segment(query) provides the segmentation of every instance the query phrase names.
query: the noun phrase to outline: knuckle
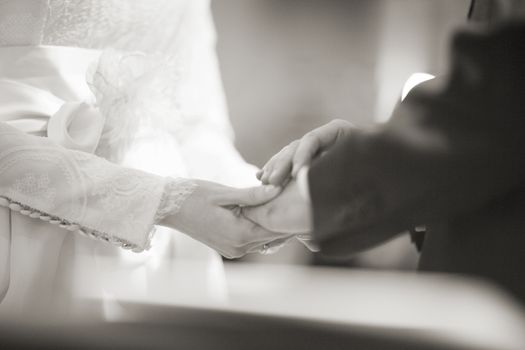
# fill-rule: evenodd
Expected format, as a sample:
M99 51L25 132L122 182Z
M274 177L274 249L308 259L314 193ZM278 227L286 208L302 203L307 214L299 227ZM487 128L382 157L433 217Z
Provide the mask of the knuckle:
M303 140L308 141L313 139L316 138L316 133L313 131L311 131L307 133L303 136Z
M298 146L298 145L300 142L300 140L295 140L291 142L289 146L290 147L294 147Z
M280 153L280 157L276 160L279 161L283 161L281 160L286 159L290 156L288 155L293 152L293 149L290 147L288 147Z
M352 126L353 125L349 122L343 119L336 119L332 122L335 124L333 124L337 129L346 130L350 129Z
M338 118L333 120L329 123L332 125L338 126L343 125L346 123L344 120Z
M319 142L319 138L317 133L311 133L307 136L306 134L300 149L303 151L309 150L313 147L317 147L317 146Z
M290 143L289 145L284 146L279 152L279 153L276 154L275 158L278 159L284 156L291 151L292 147Z
M272 166L273 158L271 158L271 159L267 161L265 165L264 165L262 169L262 173L263 175L268 172L268 171L271 167Z

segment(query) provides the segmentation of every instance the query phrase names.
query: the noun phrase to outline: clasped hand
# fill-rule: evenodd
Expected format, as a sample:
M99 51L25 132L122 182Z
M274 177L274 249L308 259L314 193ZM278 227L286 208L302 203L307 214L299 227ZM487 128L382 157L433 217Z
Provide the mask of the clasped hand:
M310 235L312 228L312 211L310 202L306 195L301 193L296 178L301 168L310 165L312 160L328 150L340 140L351 132L352 126L349 122L342 120L335 120L308 133L299 140L294 141L284 148L269 160L261 170L257 173L257 177L265 184L270 184L276 186L284 186L283 191L275 198L260 206L244 208L243 215L253 222L274 232L281 232L294 235L311 250L318 250Z
M309 165L311 161L332 146L350 130L350 124L343 121L334 121L308 133L302 139L294 141L270 159L256 176L262 181L263 186L241 189L233 188L206 181L196 181L198 186L194 193L187 199L179 212L166 218L163 224L181 231L215 249L227 258L236 258L252 252L268 252L276 249L295 236L311 250L317 250L310 238L312 227L312 210L308 199L300 192L296 177L301 167Z

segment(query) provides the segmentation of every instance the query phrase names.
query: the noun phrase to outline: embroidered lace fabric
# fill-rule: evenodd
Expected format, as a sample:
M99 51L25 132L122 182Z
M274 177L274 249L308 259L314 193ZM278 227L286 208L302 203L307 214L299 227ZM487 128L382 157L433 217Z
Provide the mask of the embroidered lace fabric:
M147 248L154 224L166 216L177 212L196 186L193 182L180 178L165 178L137 170L117 166L137 139L159 131L176 137L189 127L204 123L210 127L229 133L231 128L226 119L213 117L207 109L219 102L213 100L215 93L206 93L208 88L217 88L209 81L217 78L204 67L214 66L206 59L213 48L213 33L205 16L209 4L209 0L137 0L133 1L113 0L0 0L0 47L45 45L78 47L103 50L100 59L87 74L87 81L96 98L98 107L106 119L102 136L95 155L64 149L43 138L27 135L0 122L0 204L26 215L56 224L72 231L76 230L138 252ZM195 96L210 98L195 103Z
M159 222L168 216L173 215L179 212L184 201L194 192L197 187L196 183L188 179L180 178L169 178L166 183L160 204L155 216L155 222Z
M131 48L145 52L165 51L177 42L179 36L177 23L181 22L185 8L191 1L183 0L136 0L132 1L122 0L0 0L0 7L2 11L0 17L0 46L46 45L67 46L102 49L109 47L126 50ZM202 1L195 1L202 4Z
M149 238L145 233L152 231L156 211L164 188L165 180L161 177L133 169L124 168L113 164L101 158L82 152L69 150L54 144L46 138L28 135L0 122L0 190L1 204L26 215L63 226L74 231L79 230L129 249L140 250L148 247Z

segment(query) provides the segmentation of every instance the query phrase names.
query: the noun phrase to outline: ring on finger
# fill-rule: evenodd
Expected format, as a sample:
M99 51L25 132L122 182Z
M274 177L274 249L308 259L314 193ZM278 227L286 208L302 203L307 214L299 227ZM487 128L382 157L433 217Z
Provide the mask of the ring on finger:
M269 248L270 250L270 245L269 243L265 243L260 249L260 254L264 255L268 254Z

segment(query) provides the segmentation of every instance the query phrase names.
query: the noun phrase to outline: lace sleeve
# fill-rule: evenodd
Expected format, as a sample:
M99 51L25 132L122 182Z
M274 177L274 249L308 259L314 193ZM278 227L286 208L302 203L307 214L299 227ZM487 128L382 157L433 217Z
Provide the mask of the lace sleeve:
M24 215L99 239L136 251L147 249L161 200L166 183L166 178L119 166L87 153L65 149L46 138L28 135L0 122L0 205L5 206ZM176 199L163 199L167 204L161 207L180 207L180 201Z
M164 190L155 218L155 223L159 223L166 217L178 213L183 203L194 191L197 187L197 184L192 180L181 178L168 178Z

